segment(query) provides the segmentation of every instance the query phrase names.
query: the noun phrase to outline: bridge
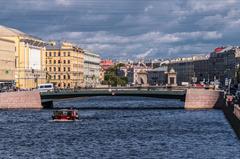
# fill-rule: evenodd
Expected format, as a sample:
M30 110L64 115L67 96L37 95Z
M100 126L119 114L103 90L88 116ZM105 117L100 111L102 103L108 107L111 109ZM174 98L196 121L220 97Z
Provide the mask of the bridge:
M61 99L70 98L83 97L102 96L135 96L150 97L161 98L176 99L185 100L186 90L174 90L168 89L152 90L140 89L142 90L124 89L82 89L84 90L79 90L73 91L75 90L65 91L67 90L61 91L51 92L41 93L41 99Z
M183 101L185 100L186 93L186 89L153 89L155 90L149 89L118 89L114 88L116 89L92 89L72 90L65 90L52 92L40 93L41 97L42 103L45 107L51 107L54 100L64 99L73 98L84 97L103 96L132 96L147 97L158 98L173 99L177 99Z
M0 109L19 108L35 108L39 109L44 108L53 108L53 101L61 99L66 99L82 97L105 96L130 96L149 97L158 98L173 99L177 99L183 101L185 101L184 108L189 109L202 109L217 108L221 108L224 104L224 92L219 90L201 89L196 89L192 88L188 89L182 89L170 88L172 89L164 88L153 88L155 89L147 88L128 89L124 88L112 88L110 89L91 89L69 90L56 90L53 92L40 93L37 91L30 91L10 92L0 93Z
M55 100L71 98L85 97L104 96L133 96L158 98L173 99L178 99L184 102L186 94L186 90L184 89L154 89L144 88L140 89L120 88L112 88L110 89L92 89L72 90L66 90L51 92L41 93L41 98L42 104L45 108L52 107L54 99Z

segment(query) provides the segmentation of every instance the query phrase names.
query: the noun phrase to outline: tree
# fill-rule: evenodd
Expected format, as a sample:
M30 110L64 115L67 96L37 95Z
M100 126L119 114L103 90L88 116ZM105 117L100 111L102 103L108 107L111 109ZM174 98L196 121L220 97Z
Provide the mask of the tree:
M123 77L117 76L117 70L121 67L125 66L125 65L120 63L120 64L115 65L115 66L110 68L105 72L104 81L103 80L102 84L105 84L113 86L119 86L117 85L125 86L128 82L128 81L127 77Z

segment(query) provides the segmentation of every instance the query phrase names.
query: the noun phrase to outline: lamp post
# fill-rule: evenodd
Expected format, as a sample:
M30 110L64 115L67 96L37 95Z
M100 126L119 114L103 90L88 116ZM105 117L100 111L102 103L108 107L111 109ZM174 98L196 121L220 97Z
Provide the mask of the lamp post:
M40 76L40 74L34 72L36 71L33 69L32 68L33 77L34 75L35 88L39 87L38 86L38 79Z

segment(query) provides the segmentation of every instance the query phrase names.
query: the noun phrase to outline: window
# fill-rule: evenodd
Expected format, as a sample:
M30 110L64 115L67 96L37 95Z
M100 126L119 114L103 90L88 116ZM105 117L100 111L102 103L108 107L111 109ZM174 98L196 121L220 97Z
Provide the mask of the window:
M49 67L49 71L51 72L52 71L52 67Z
M62 53L65 55L63 56L66 56L66 52Z
M70 56L70 52L68 52L68 56Z
M68 87L70 87L70 83L68 83Z
M70 60L68 60L68 64L70 64Z
M56 79L56 75L54 75L54 79Z
M66 79L66 75L63 75L63 79Z
M65 73L66 69L64 66L64 71Z
M56 67L54 67L54 73L56 71Z
M61 54L62 53L58 52L58 56L61 56Z
M68 75L68 79L70 79L70 75Z
M46 63L47 65L47 61L46 59Z
M61 79L61 77L62 76L58 75L58 79Z
M56 52L54 52L54 57L56 57Z
M56 60L54 60L54 64L56 64Z
M47 58L48 54L46 51L46 56Z
M61 87L61 83L60 84L59 82L58 87Z
M61 70L61 68L59 66L58 69L59 73Z
M66 60L64 60L63 63L66 64Z
M51 53L52 52L49 52L49 56L52 56Z
M70 71L70 67L68 67L68 71Z
M52 64L52 62L53 61L49 60L49 64Z
M66 85L67 84L63 83L64 87L66 87Z
M60 62L62 61L58 60L58 64L62 63Z

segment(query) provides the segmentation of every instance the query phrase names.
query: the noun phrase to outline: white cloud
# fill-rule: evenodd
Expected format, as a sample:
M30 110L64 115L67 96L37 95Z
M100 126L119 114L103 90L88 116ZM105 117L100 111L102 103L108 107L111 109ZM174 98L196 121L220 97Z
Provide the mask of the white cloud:
M144 10L144 12L147 12L151 10L152 8L153 10L153 6L151 5L147 6Z
M56 4L64 6L68 6L72 4L71 0L55 0L56 2Z
M217 32L218 31L199 31L195 32L187 32L175 33L174 35L182 39L183 40L211 40L218 39L222 38L222 34Z
M200 12L215 11L219 11L224 10L228 8L236 5L237 1L238 0L221 0L217 1L213 0L203 0L199 1L193 0L189 0L188 3L187 3L192 11Z

